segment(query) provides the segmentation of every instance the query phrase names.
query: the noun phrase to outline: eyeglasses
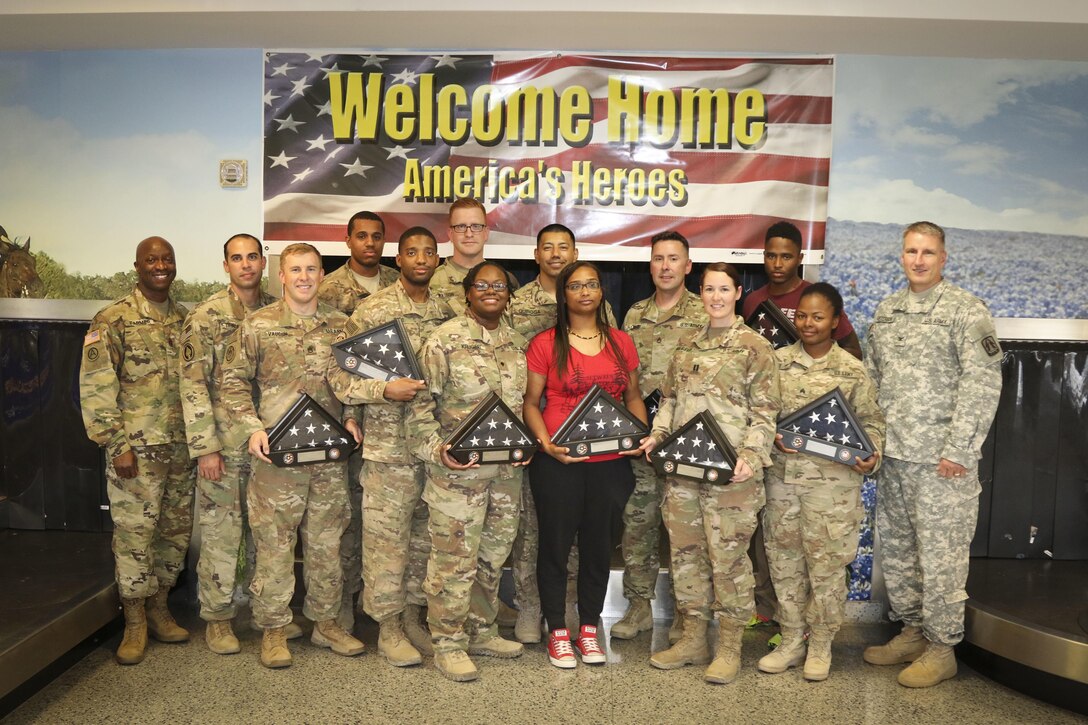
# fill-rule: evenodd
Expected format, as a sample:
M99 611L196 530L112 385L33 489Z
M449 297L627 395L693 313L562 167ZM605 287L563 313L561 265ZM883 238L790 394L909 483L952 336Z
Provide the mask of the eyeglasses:
M571 292L579 292L584 288L593 291L597 291L601 289L601 284L597 279L584 282L576 282L567 284L565 289Z
M490 282L481 281L477 281L472 283L471 287L479 292L485 292L490 289L492 289L497 292L502 292L508 289L508 283L501 281Z
M470 229L473 233L479 233L488 228L486 224L472 223L474 224L461 224L451 225L450 228L453 232L463 235Z

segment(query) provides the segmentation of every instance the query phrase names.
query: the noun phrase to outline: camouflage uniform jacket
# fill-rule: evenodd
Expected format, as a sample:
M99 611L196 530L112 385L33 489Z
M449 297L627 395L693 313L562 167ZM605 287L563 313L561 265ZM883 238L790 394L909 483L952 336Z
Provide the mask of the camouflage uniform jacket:
M762 469L770 465L770 453L775 436L777 418L781 408L780 383L772 345L738 318L713 341L707 335L708 328L704 327L689 344L677 350L668 370L662 390L661 404L653 425L652 435L660 442L668 434L704 410L709 411L740 457L745 459L752 468L757 479L762 479Z
M186 319L183 331L182 358L180 369L180 390L190 457L194 458L223 450L225 446L218 431L226 431L231 422L229 413L221 405L222 361L227 342L246 315L246 308L229 285L195 307ZM275 298L261 291L258 300L258 308L273 303Z
M790 414L838 387L854 411L862 427L877 450L882 448L885 430L884 416L877 403L877 390L865 369L863 363L837 345L832 345L828 353L815 361L805 353L800 341L775 351L780 377L783 416ZM785 454L775 449L772 455L772 467L767 475L786 483L861 483L862 475L854 471L848 466L805 453Z
M866 337L865 364L879 391L879 402L887 421L886 456L917 463L937 463L941 457L970 468L981 456L981 448L993 420L1000 396L1002 356L992 318L983 302L967 291L943 280L919 301L911 301L908 288L895 292L879 304Z
M690 341L707 324L708 320L701 298L686 289L677 303L663 315L655 303L653 296L635 303L626 313L623 329L632 337L640 359L639 384L643 394L648 395L656 389L661 389L670 363L677 349Z
M485 330L477 321L465 315L449 320L437 328L424 345L420 355L420 362L428 388L418 394L408 405L407 429L414 454L428 463L432 479L455 476L459 479L490 480L501 472L507 478L517 470L511 466L490 464L462 471L453 471L442 464L437 451L444 440L493 390L520 419L523 398L527 382L526 339L503 322L496 330Z
M316 315L309 318L295 315L284 300L279 300L251 314L243 320L227 343L222 362L221 407L233 419L225 442L231 447L240 447L256 431L273 427L298 398L300 392L305 392L331 415L345 421L359 418L358 411L351 406L343 406L334 394L326 376L332 355L330 344L344 338L348 318L337 310L319 303ZM259 402L254 406L255 396Z
M318 296L319 301L337 309L346 315L350 316L361 301L371 294L359 284L348 263L330 273L323 279L319 287ZM380 289L390 286L399 278L399 271L394 268L379 264L378 283Z
M557 313L557 300L542 288L538 277L518 290L516 296L512 297L505 317L507 322L529 341L542 331L555 326ZM612 328L618 326L610 304L605 300L605 313L608 323Z
M168 296L168 311L163 317L136 287L131 294L105 307L95 315L85 338L80 374L80 390L82 413L88 437L105 450L111 460L136 447L185 442L185 433L178 382L178 361L183 322L188 310Z
M384 399L385 381L364 379L339 371L331 371L330 375L344 401L366 404L364 431L363 458L377 462L407 464L413 462L406 434L405 421L408 405ZM432 293L420 311L408 295L402 283L398 282L369 297L357 308L348 325L348 337L399 318L408 335L412 349L418 355L423 343L435 328L454 316L451 308Z
M466 309L465 295L462 284L470 269L453 262L451 258L447 258L436 270L430 284L431 293L443 302L449 305L455 315L461 315L465 313ZM513 274L508 272L508 280L512 290L516 290L520 286Z

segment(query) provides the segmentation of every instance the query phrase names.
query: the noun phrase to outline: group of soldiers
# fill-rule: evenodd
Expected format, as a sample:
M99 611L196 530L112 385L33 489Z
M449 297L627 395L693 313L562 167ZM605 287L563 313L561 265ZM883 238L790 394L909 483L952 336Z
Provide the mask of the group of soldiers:
M198 592L207 645L219 655L241 650L234 628L239 589L248 589L253 627L263 632L260 661L272 669L292 664L287 642L304 634L292 617L296 541L301 531L305 582L304 616L313 622L312 643L351 657L365 648L353 634L357 608L379 623L378 651L392 666L413 666L434 653L425 609L441 594L442 571L427 570L435 530L424 497L427 464L413 449L407 424L412 400L427 393L427 380L366 380L338 368L330 345L392 320L400 320L416 352L440 324L465 313L464 275L483 260L489 230L483 204L465 197L449 210L449 237L455 252L440 265L435 234L419 226L399 238L395 269L381 265L386 226L377 214L359 211L347 223L348 262L326 277L316 248L293 243L279 255L283 297L277 301L261 289L266 262L259 239L240 233L223 245L229 285L189 311L169 295L176 268L172 245L158 236L143 240L136 249L137 284L132 293L97 313L85 338L80 375L83 416L89 437L105 449L117 577L126 623L116 661L132 665L144 659L148 633L161 642L187 641L166 604L183 564L191 533L194 490L200 535ZM943 279L944 235L935 224L912 225L903 237L902 262L909 286L881 303L866 341L865 365L878 385L887 425L878 512L892 619L905 624L893 642L866 650L865 659L878 665L913 661L935 646L933 673L924 683L932 685L956 673L951 647L962 638L967 562L979 491L977 463L1000 391L1000 347L983 302ZM640 389L660 389L674 352L708 323L702 304L684 285L691 266L687 242L674 231L655 236L649 250L654 295L632 306L622 324L638 350ZM623 513L624 594L630 606L611 634L629 638L650 629L659 562L663 478L644 460L636 460L636 486ZM348 460L281 468L270 463L268 433L301 392L307 393L350 432L360 446ZM529 487L523 485L512 555L516 612L500 603L499 622L514 624L515 643L495 636L472 651L504 657L520 655L522 642L540 642L541 617L536 578L536 524ZM527 340L556 323L556 277L579 256L574 233L552 224L537 236L538 277L512 295L502 320ZM800 237L772 227L765 244L769 296L778 302L802 288ZM852 329L839 344L861 355Z

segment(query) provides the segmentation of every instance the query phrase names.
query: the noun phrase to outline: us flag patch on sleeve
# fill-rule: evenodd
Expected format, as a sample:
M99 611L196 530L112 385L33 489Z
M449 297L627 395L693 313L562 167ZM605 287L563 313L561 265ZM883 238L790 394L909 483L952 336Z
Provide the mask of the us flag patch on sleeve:
M95 330L90 332L85 336L84 341L84 346L92 345L100 340L100 330Z

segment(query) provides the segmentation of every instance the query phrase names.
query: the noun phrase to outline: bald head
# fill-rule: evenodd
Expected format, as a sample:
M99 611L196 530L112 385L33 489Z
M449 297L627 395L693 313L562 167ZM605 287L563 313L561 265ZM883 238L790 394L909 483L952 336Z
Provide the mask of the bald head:
M146 298L155 302L163 302L167 299L170 287L176 275L176 265L172 245L161 237L153 236L141 241L137 248L134 266L138 276L137 286Z

